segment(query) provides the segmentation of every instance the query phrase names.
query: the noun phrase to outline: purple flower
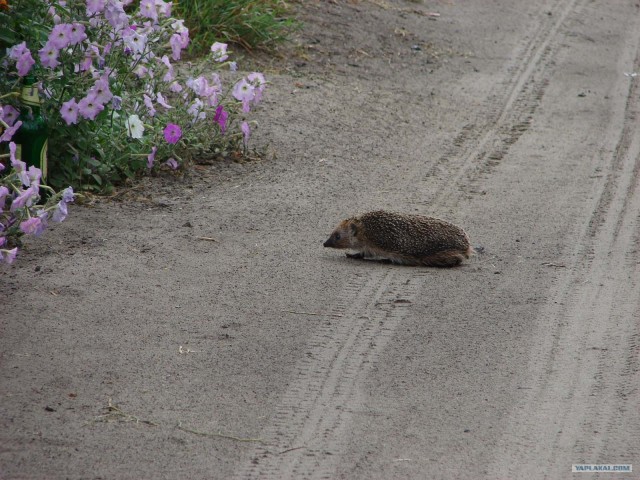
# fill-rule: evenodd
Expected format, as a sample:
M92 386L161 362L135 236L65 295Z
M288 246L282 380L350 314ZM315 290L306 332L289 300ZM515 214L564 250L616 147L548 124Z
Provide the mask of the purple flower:
M245 121L243 121L241 125L241 130L243 134L243 143L245 148L247 148L250 134L250 129L249 124Z
M18 121L12 126L11 126L4 131L0 137L0 143L2 142L6 142L10 141L13 136L18 129L19 129L22 124L22 121Z
M213 121L219 123L221 133L224 135L227 127L226 124L229 114L224 109L222 105L219 105L216 110Z
M178 93L182 91L183 89L179 82L175 81L174 81L170 84L169 89L170 91L174 93Z
M58 58L59 54L59 50L54 45L49 42L39 51L39 55L42 65L48 68L52 69L56 68L59 64Z
M87 5L86 12L88 16L91 16L95 14L99 13L103 11L105 7L105 1L103 0L87 0Z
M114 97L109 88L108 75L103 75L94 85L89 91L89 95L88 96L93 95L95 101L103 105L110 101Z
M28 49L26 52L21 55L17 61L16 66L18 72L18 76L23 77L30 71L32 67L35 63L35 61L32 57L31 53Z
M33 185L28 188L20 193L12 202L10 209L11 213L26 206L30 207L39 195L38 191L39 189L37 185Z
M85 32L85 27L83 24L75 22L76 23L71 24L69 33L70 45L75 45L87 39L87 36Z
M175 144L181 139L182 133L180 126L176 124L169 123L163 131L165 140L171 144Z
M12 165L16 165L19 161L16 157L17 145L13 142L9 142L10 160L10 161Z
M11 164L22 184L26 187L30 186L31 183L29 175L27 171L26 163L20 160L15 157L16 146L14 142L9 143L10 151Z
M122 105L122 98L119 96L113 96L111 102L112 108L115 110L120 110Z
M119 30L123 29L129 25L129 18L124 9L122 2L115 0L109 0L105 7L104 14L105 17L110 24L115 30Z
M18 251L17 247L10 250L1 250L0 253L0 260L1 260L8 264L12 264L16 257Z
M42 171L38 168L32 165L28 169L27 173L29 180L29 184L38 186L40 183L42 175Z
M62 191L62 199L65 203L69 203L74 201L75 197L72 187L68 187Z
M262 93L266 86L266 82L265 78L263 74L258 72L253 72L247 76L248 82L252 84L255 89L255 93L253 101L254 103L258 103L261 99Z
M249 106L251 101L253 101L255 97L255 87L244 78L235 84L233 89L232 94L236 99L241 101L243 105L243 110L245 113L249 112L250 107Z
M156 109L153 105L152 99L147 95L143 93L143 101L145 105L147 108L149 116L154 117L156 113Z
M189 43L189 36L188 29L180 24L179 28L178 33L173 34L170 38L170 44L172 51L172 57L175 61L180 60L181 54L181 50L187 47Z
M79 107L74 97L66 102L64 102L60 110L61 116L67 125L77 124L78 120L78 113Z
M61 222L67 217L68 213L67 202L59 201L54 210L52 217L52 222Z
M7 187L3 186L0 186L0 210L4 209L5 204L7 196L10 193Z
M89 94L78 102L78 112L86 119L90 120L94 120L97 116L104 108L104 106L96 101L91 94Z
M10 126L12 126L18 118L19 114L18 110L13 107L14 106L9 105L5 105L1 110L0 114L0 118L6 123Z
M7 54L12 60L16 61L24 54L28 52L29 52L29 50L26 45L26 42L22 42L22 43L15 45L12 47L7 49Z
M171 109L172 107L168 104L164 98L161 93L157 93L156 98L157 103L161 105L163 107L167 109Z
M123 39L125 46L129 48L132 52L137 53L143 53L146 45L147 40L147 36L143 34L140 34L130 29L123 33Z
M155 0L155 3L158 8L158 13L165 16L168 19L171 15L172 3L170 2L165 2L162 0Z
M213 60L217 62L221 62L225 61L228 57L227 50L227 44L225 43L216 42L211 45L211 51L213 54Z
M158 19L156 7L155 0L140 0L140 14L145 17L152 19L155 23Z
M33 217L20 223L20 230L26 234L38 236L46 229L46 221L43 221L43 218L39 217Z
M180 166L174 158L169 158L165 163L165 165L169 166L172 170L175 170Z
M167 67L167 72L163 78L163 81L168 83L169 82L173 81L175 77L174 70L174 69L169 59L165 54L161 59L162 63Z
M189 108L188 107L187 113L191 114L193 118L193 122L205 119L206 117L206 112L204 112L204 105L202 101L197 97Z
M72 24L59 24L55 25L49 35L47 43L59 50L68 47L71 43L71 36Z
M135 69L133 72L138 78L142 78L148 74L149 73L149 69L140 63ZM151 73L149 76L152 77Z
M157 147L153 146L152 149L151 153L147 156L147 168L151 169L152 168L154 163L157 150Z

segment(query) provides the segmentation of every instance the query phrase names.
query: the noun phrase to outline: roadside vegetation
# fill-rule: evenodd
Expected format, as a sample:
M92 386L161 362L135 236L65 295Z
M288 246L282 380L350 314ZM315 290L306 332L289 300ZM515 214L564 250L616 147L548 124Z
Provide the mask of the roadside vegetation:
M75 199L74 191L108 192L122 181L151 171L183 169L198 157L246 156L254 123L250 112L258 107L268 84L262 72L242 72L232 57L230 41L238 48L266 48L285 39L295 22L284 17L288 10L285 2L273 0L186 0L178 5L162 0L50 0L0 0L0 62L4 73L0 78L0 263L13 263L24 235L40 235L51 221L61 221L67 216L67 204ZM48 163L21 158L22 146L35 142L35 125L44 124L46 143L41 147ZM200 57L189 69L180 69L180 62L187 51ZM25 91L30 91L31 100L27 103Z

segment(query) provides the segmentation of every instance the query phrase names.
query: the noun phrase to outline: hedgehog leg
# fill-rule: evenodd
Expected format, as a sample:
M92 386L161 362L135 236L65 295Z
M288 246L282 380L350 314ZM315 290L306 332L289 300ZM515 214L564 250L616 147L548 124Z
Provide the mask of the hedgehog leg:
M365 257L363 252L359 252L354 254L346 253L346 255L347 257L353 259L364 259Z
M454 267L460 265L467 256L466 253L454 250L450 250L448 251L444 251L424 258L421 263L426 266L440 267L443 268Z

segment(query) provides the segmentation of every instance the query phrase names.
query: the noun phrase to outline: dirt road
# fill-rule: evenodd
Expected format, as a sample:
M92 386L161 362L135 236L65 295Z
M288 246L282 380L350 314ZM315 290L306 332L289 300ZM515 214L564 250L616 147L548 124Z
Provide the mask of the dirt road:
M74 209L68 221L32 245L29 252L0 276L0 478L205 479L415 479L571 479L571 464L640 464L640 170L639 85L640 7L633 2L588 0L460 2L341 1L305 1L300 7L305 24L297 56L277 62L267 73L271 83L253 142L270 145L278 157L267 161L204 167L185 180L154 179L139 198ZM376 208L435 215L459 223L486 252L451 270L403 267L352 260L321 246L339 218Z

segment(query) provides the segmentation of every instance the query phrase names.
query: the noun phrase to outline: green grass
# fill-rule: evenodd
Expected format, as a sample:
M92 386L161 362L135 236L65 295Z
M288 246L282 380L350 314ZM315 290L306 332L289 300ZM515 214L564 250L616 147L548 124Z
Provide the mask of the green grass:
M179 17L184 18L186 26L189 28L191 40L190 53L197 55L208 52L211 45L214 41L234 43L238 44L249 50L261 48L268 48L287 39L290 32L299 26L298 22L288 16L290 8L284 0L179 0L174 7Z

